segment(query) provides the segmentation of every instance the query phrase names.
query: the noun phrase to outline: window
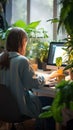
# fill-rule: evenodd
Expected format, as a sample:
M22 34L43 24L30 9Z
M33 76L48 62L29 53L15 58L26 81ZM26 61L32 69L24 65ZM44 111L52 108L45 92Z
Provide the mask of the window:
M47 20L55 18L58 16L59 16L60 8L58 0L41 0L43 1L37 0L20 0L22 1L18 0L8 0L7 4L6 5L6 18L9 25L13 24L16 21L20 19L24 20L27 23L33 22L34 21L41 20L41 22L39 28L44 28L48 33L49 39L50 41L54 40L54 41L62 39L62 37L63 37L65 36L61 34L63 33L61 31L59 35L57 35L57 23L52 24L51 22L47 22Z
M9 0L6 5L6 18L9 25L13 24L15 22L20 19L25 21L26 23L27 21L27 0Z
M31 0L30 5L30 22L34 21L41 20L40 28L45 28L46 31L48 31L49 39L53 39L53 24L52 26L51 22L47 22L47 20L53 18L53 0L41 0L43 1L37 0Z

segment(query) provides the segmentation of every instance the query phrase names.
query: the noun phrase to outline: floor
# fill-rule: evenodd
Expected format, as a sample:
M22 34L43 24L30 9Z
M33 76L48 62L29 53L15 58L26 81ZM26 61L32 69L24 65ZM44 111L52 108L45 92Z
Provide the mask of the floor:
M16 130L35 130L35 119L33 119L25 121L25 123L15 124L16 128ZM6 123L2 122L0 122L0 130L9 130L10 127L11 129L11 124Z

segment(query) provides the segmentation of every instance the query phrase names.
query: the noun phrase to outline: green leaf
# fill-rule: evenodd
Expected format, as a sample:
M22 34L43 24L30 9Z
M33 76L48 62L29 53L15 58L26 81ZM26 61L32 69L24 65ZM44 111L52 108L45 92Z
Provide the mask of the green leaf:
M73 67L73 63L72 63L68 65L64 68L64 71Z
M51 23L55 23L59 22L59 19L58 18L54 18L52 19L46 20L48 21L46 22L51 21Z
M54 116L52 117L54 118L56 122L58 122L62 123L63 119L62 114L62 110L65 108L69 108L67 109L73 110L73 81L66 81L64 80L62 81L56 85L56 94L52 104L50 108L50 110L49 108L46 112L39 114L41 115L38 117L43 118Z
M56 59L56 63L57 67L60 67L62 64L62 57L57 57Z
M16 21L13 25L14 27L18 27L25 28L26 24L23 20L20 20Z
M28 28L30 28L35 29L40 23L42 21L34 21L36 22L32 22L26 26L28 26Z
M52 117L52 112L51 111L47 111L42 113L39 115L39 118L47 118Z

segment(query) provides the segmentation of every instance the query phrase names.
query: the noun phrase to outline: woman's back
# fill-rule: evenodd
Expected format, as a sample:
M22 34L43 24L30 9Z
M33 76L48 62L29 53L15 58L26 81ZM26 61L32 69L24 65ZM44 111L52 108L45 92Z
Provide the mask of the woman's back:
M28 89L29 90L33 88L38 88L39 83L37 79L35 80L33 79L34 73L34 72L30 66L28 61L26 57L19 54L20 53L14 52L9 52L10 64L9 68L8 69L2 68L4 69L0 69L0 83L3 84L4 84L11 89L12 92L18 101L20 109L22 114L25 114L29 116L29 114L31 118L32 117L34 116L33 112L29 109L28 108L26 104L25 97L27 94L28 96L27 97L27 99L29 95L28 94ZM34 107L33 110L34 112Z

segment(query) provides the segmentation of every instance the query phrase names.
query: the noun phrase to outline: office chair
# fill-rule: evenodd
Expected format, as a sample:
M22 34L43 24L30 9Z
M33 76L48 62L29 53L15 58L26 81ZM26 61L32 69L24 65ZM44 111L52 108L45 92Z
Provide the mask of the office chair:
M20 123L28 119L28 117L24 115L25 116L22 116L20 110L19 111L19 106L17 101L13 95L8 87L5 86L7 85L4 85L0 84L0 121L2 121L12 124L10 130L16 130L15 125L15 123Z

